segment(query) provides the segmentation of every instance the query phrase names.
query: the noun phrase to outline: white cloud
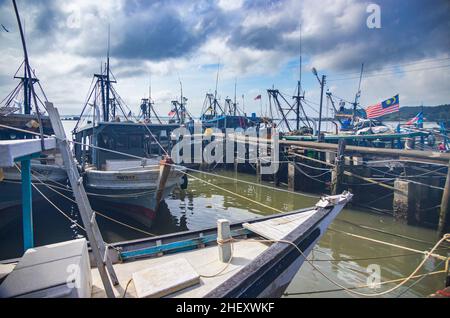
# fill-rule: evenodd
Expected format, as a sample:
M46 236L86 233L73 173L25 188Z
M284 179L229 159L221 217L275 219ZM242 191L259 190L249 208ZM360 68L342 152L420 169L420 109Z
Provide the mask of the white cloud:
M231 11L236 10L241 8L244 2L244 0L219 0L218 2L218 6L222 9L226 11Z
M162 114L170 110L170 101L179 96L178 73L181 77L192 114L199 116L205 93L214 90L216 71L215 67L205 67L221 62L219 93L223 98L234 95L234 79L238 78L238 97L245 93L250 108L252 98L274 84L282 90L291 91L296 81L298 50L299 27L302 22L303 55L308 64L304 66L304 84L309 100L318 101L319 95L317 82L308 71L313 65L333 79L333 73L358 69L362 61L371 67L378 67L379 74L387 71L386 65L412 61L422 58L435 58L439 56L439 48L428 44L428 51L420 52L415 57L411 52L424 48L403 46L399 51L377 46L383 37L372 39L360 34L365 30L365 2L353 0L297 1L291 0L281 1L265 7L261 4L222 0L212 6L207 2L176 7L177 2L164 2L159 6L175 6L187 30L199 43L188 52L178 51L168 57L154 59L147 57L120 57L112 49L112 65L114 74L118 77L117 89L127 103L136 110L140 99L148 93L149 74L152 74L153 95ZM93 72L97 72L106 55L107 27L110 21L113 47L123 42L126 33L135 31L129 29L130 19L146 17L148 5L132 14L125 10L126 5L141 3L118 0L95 2L84 0L69 2L54 2L66 16L76 11L81 11L79 29L66 25L67 19L60 18L47 34L32 35L41 10L47 9L37 6L21 10L29 32L28 44L32 66L36 69L49 98L63 106L62 111L75 113L81 109ZM449 68L439 70L407 73L383 77L366 78L363 82L362 103L368 104L400 92L402 104L439 104L449 102ZM19 39L14 29L15 21L11 17L11 6L0 6L0 16L11 28L13 32L6 34L0 32L0 73L2 80L13 75L23 58ZM337 95L353 99L358 80L330 82ZM13 79L0 87L0 97L6 96L16 83ZM443 31L436 26L428 38L434 38ZM244 36L253 31L258 35L249 39ZM266 30L273 31L273 37L264 37ZM386 35L403 31L387 30ZM160 48L174 49L163 43ZM373 57L379 64L371 65ZM147 43L152 50L155 43ZM212 30L202 34L207 27ZM243 37L235 39L240 32ZM269 45L257 46L261 42Z

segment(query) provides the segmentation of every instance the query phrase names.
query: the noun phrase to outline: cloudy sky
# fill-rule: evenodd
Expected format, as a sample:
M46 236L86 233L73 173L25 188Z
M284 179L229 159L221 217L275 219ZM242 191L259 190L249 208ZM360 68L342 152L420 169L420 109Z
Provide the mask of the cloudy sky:
M328 76L327 89L346 100L352 100L357 92L360 64L365 63L365 74L362 84L361 105L366 106L400 94L401 105L435 105L450 103L450 0L375 0L381 10L381 28L368 28L367 21L372 12L366 12L371 1L356 0L252 1L238 0L198 1L166 0L162 1L138 0L81 0L67 1L45 0L17 0L25 26L31 64L40 79L49 99L59 107L61 113L72 114L79 113L86 96L94 72L99 72L101 64L105 62L107 44L108 24L111 29L112 70L118 81L116 89L129 106L137 111L140 99L148 94L148 88L151 76L153 97L161 115L165 115L170 109L169 102L179 96L179 77L183 83L184 93L189 99L189 110L195 115L200 115L205 94L214 91L217 65L220 60L218 94L222 101L228 96L234 97L234 84L236 79L238 100L241 108L245 97L245 110L259 112L260 104L252 99L259 94L263 95L263 109L268 101L266 90L274 86L289 96L293 94L299 74L300 29L302 36L302 81L308 103L307 113L315 114L320 93L317 81L311 72L311 67ZM11 1L0 0L0 22L6 29L0 27L0 95L2 100L15 86L13 76L23 59L18 30Z

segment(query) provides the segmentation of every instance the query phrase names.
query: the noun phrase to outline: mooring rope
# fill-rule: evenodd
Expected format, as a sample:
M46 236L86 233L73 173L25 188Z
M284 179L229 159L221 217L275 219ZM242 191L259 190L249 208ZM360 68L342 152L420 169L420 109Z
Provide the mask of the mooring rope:
M337 221L352 225L363 229L388 235L394 236L400 238L409 240L421 243L428 244L434 244L434 242L427 241L412 237L399 234L393 233L379 229L364 225L358 224L345 220L337 218L336 219Z
M119 198L129 198L138 197L154 193L156 191L154 190L150 190L146 191L138 192L134 193L122 194L113 195L109 194L100 194L88 192L86 192L87 195L92 196L100 197ZM39 181L47 186L57 189L70 192L73 192L70 186L65 185L59 182L54 180L50 180L48 176L46 176L40 173L35 169L31 168L34 173L32 177L37 180L39 179L35 176L36 174L42 177L49 179L49 180L46 181L49 183L55 183L57 186L50 184L45 183L45 181L39 180ZM21 181L10 181L8 180L4 182L19 183L21 183Z
M180 165L172 164L168 164L179 169L184 169L189 171L198 173L210 176L215 177L226 179L235 182L239 182L250 185L265 188L276 191L283 192L295 195L305 196L313 198L320 198L320 196L316 196L299 192L295 192L288 190L276 187L273 187L259 183L252 182L230 177L225 176L213 173L203 171L196 169L185 167Z
M84 227L80 225L77 221L73 219L69 216L63 211L55 204L45 195L40 191L36 185L32 183L33 188L47 201L61 214L70 221L70 222L78 227L83 230L86 231ZM19 166L15 163L15 166L20 173L21 173L21 170Z
M132 229L143 234L145 234L152 237L157 236L154 234L146 231L130 225L122 222L106 215L100 212L93 210L95 214L100 216L113 222L121 225L130 229ZM45 199L61 213L73 223L80 227L81 229L86 230L74 220L69 217L60 209L47 197L40 191L37 189L36 185L32 185L44 198ZM50 186L45 183L37 177L35 177L41 184L57 194L68 200L73 203L77 204L76 200L73 199L54 189ZM16 167L19 171L20 173L20 168L19 168L16 163Z
M262 184L258 184L249 182L243 180L231 178L214 174L210 174L218 177L231 179L234 181L245 183L267 188L278 191L291 193L292 194L312 197L317 198L320 196L314 196L303 193L299 193L279 188L270 187ZM150 158L146 158L125 153L109 149L91 145L86 144L79 142L68 140L66 139L67 142L87 146L96 149L125 156L131 158L142 160L147 160ZM27 133L40 136L40 134L21 129L6 125L0 124L0 127L2 127ZM196 172L204 174L208 174L206 172L194 169L192 169L178 165L172 165L174 166L183 167L183 169L192 170ZM51 138L53 136L45 135L43 136ZM57 139L62 139L57 137L53 137Z
M247 241L263 242L272 243L283 243L291 245L304 257L305 261L309 264L319 273L326 279L333 284L349 293L364 297L377 297L385 295L390 293L396 290L405 284L412 279L423 266L428 259L428 258L432 256L435 250L445 241L450 241L450 234L445 234L434 246L429 253L424 252L425 256L421 262L416 268L409 276L402 280L395 286L385 291L377 293L365 293L357 292L348 288L337 282L331 278L327 275L310 260L307 257L303 252L294 242L283 240L244 240ZM441 261L444 257L440 257ZM448 260L448 257L443 259Z
M196 177L184 171L179 171L190 177L194 179L198 180L216 188L220 190L241 198L253 203L264 207L268 209L270 209L278 213L282 213L284 212L280 210L272 207L265 204L249 198L236 193L216 185L203 179Z
M358 289L370 288L373 286L371 285L365 284L367 285L354 286L352 287L342 288L323 290L318 290L306 292L287 292L282 295L286 296L297 296L313 294L318 294L334 292L353 290ZM423 278L429 276L445 273L447 271L443 270L439 270L441 271L435 271L423 274L415 275L410 279ZM381 282L376 285L378 285L382 286L383 285L400 282L408 277L402 277L404 278L395 279Z
M423 251L412 248L411 248L397 244L395 244L379 240L368 237L347 232L338 230L335 229L330 227L329 230L349 236L360 239L370 241L376 243L393 247L413 252L420 253L426 256L429 255L433 256L435 258L442 259L446 259L446 257L436 254L432 254L432 252ZM441 241L441 243L439 245L443 243Z

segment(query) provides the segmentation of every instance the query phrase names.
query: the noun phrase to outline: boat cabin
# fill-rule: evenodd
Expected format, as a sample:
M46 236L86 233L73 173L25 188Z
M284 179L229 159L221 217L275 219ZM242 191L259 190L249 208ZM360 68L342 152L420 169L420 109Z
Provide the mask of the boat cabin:
M0 116L0 124L16 128L23 130L23 131L18 131L13 129L9 129L4 127L0 127L0 140L12 140L27 139L31 139L35 138L34 133L38 133L40 132L38 119L36 115L28 114L10 114L6 116ZM41 120L43 127L43 133L46 135L51 135L54 133L48 116L42 116ZM25 131L30 131L30 134L26 133Z
M178 124L148 124L129 122L101 122L94 126L86 126L74 131L73 140L78 143L74 145L75 154L76 158L80 164L92 164L100 169L105 165L107 160L130 159L123 155L89 147L91 145L116 151L136 156L148 158L160 156L164 153L158 143L166 150L170 150L170 136L173 130L180 127Z
M231 128L235 129L238 128L247 129L247 128L259 125L261 122L261 118L257 117L254 112L251 117L241 116L237 116L225 115L221 116L203 115L201 118L202 123L205 128L215 128L222 129Z

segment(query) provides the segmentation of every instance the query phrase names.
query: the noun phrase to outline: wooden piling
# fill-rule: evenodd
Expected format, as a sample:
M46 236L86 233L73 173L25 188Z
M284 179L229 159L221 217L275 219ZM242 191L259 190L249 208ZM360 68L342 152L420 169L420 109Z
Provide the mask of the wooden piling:
M155 194L155 201L154 210L156 213L159 209L162 199L163 201L163 196L166 184L173 165L174 163L170 157L166 156L163 160L160 161L160 172L157 184L158 184Z
M394 199L393 204L394 216L397 220L401 220L406 221L406 223L410 225L414 225L418 223L418 207L421 207L418 203L420 199L419 188L417 184L410 182L406 180L397 179L394 183Z
M296 189L295 178L296 180L296 166L295 161L288 163L288 190L291 191L295 191Z
M278 187L280 184L280 175L282 168L282 163L280 163L279 168L273 175L273 182L276 187Z
M261 161L258 157L256 164L256 171L257 181L259 184L262 180L261 169Z
M337 195L337 194L342 192L342 182L344 173L345 157L345 144L346 146L345 140L341 139L339 141L338 148L338 152L337 156L335 160L335 166L333 170L332 171L332 178L331 191L332 195Z
M231 252L231 241L232 237L231 236L230 223L228 220L224 219L219 219L217 222L217 239L219 251L219 257L220 261L225 263L229 262L231 257L232 257Z
M450 212L450 161L449 161L447 174L446 181L442 197L441 205L440 210L440 215L439 219L438 232L441 237L445 234L448 220L448 215Z

